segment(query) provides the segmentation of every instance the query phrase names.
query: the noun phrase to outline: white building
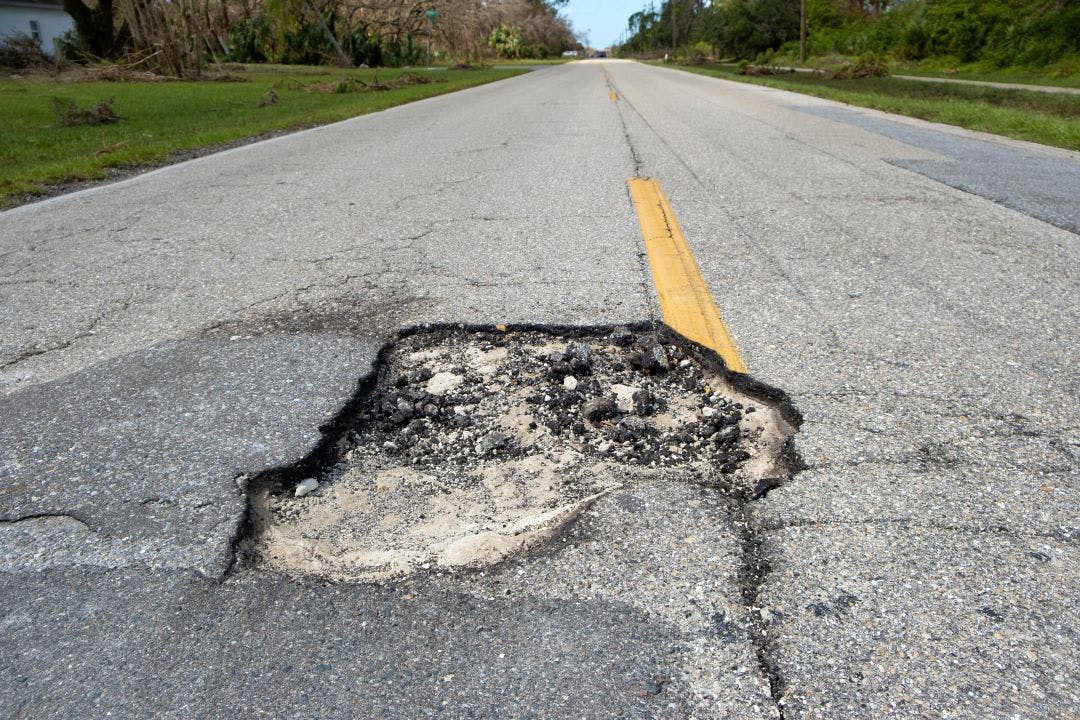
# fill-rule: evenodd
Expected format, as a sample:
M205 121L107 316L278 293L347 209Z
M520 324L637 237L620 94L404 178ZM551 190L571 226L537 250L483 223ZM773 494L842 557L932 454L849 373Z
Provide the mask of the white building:
M55 52L55 40L65 32L73 28L73 20L63 9L61 3L47 0L0 0L0 36L19 34L27 35L39 40L43 51L51 55Z

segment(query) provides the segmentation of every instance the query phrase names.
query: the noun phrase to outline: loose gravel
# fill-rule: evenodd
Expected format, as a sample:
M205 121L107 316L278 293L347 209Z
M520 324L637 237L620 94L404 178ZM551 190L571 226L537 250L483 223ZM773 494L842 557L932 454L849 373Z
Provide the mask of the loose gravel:
M634 482L695 482L746 495L780 473L780 454L791 429L772 408L733 389L716 359L667 336L621 328L612 332L568 336L539 331L479 332L445 330L415 333L400 340L388 354L339 463L318 478L303 478L294 488L256 493L254 505L259 551L271 565L290 573L323 575L342 580L381 580L426 570L484 566L543 543L602 496Z

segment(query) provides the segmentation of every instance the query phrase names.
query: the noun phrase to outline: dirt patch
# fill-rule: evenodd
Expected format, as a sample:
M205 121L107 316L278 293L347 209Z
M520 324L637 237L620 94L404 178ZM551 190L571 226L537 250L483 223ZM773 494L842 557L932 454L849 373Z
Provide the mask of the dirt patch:
M752 496L782 474L784 446L793 429L772 406L734 388L717 358L687 343L654 333L618 329L613 332L566 335L537 331L479 332L445 330L416 333L401 339L387 354L338 462L320 475L277 487L254 488L252 496L253 549L274 568L293 574L315 574L342 580L383 580L426 570L486 566L545 542L602 496L636 482L697 482L743 497Z

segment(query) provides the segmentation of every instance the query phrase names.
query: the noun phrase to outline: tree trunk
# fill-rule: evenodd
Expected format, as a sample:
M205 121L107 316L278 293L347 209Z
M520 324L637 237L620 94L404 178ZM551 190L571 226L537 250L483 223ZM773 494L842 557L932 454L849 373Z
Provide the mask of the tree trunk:
M312 0L307 0L308 6L315 15L326 38L333 48L341 63L345 67L352 67L353 64L351 60L345 53L330 29L323 14L318 9Z
M800 32L799 43L800 63L805 63L807 55L806 45L807 33L807 0L800 0Z
M98 58L114 58L119 55L127 35L123 30L116 32L112 0L100 0L96 7L90 7L81 0L63 0L64 10L72 17L78 37L87 52Z
M671 0L671 14L672 36L672 60L674 63L677 53L677 37L676 14L676 0Z

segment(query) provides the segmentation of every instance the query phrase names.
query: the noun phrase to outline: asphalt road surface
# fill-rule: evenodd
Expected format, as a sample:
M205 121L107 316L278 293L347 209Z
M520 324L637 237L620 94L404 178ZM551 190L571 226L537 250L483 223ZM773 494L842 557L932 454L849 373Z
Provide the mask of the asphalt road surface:
M525 76L228 151L0 214L0 713L7 717L768 718L1074 718L1080 715L1077 291L1080 155L762 88L625 62L591 61L537 70ZM481 572L430 573L382 584L295 580L234 558L245 529L245 479L317 454L326 431L399 330L427 323L602 327L659 320L660 313L627 183L634 176L659 180L754 379L785 391L804 419L794 442L802 467L761 498L740 505L693 484L637 485L601 498L555 542Z

